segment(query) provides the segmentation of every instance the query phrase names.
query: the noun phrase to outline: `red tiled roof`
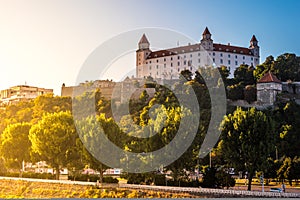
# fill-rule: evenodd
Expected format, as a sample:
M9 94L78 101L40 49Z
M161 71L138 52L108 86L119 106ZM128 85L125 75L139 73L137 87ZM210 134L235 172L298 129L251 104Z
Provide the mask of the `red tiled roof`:
M143 34L139 42L139 44L144 43L149 43L149 42L145 34Z
M211 36L210 30L209 32L208 27L206 27L202 35L210 34Z
M148 55L147 59L155 58L167 56L180 54L182 53L198 51L200 50L200 45L199 43L197 44L190 45L178 47L169 49L156 51L152 52Z
M244 47L240 47L228 45L221 44L217 44L213 43L214 51L227 52L239 54L250 55L252 55L252 53L250 49Z
M256 35L253 35L250 41L252 42L253 41L257 42L257 40L255 36Z
M257 82L260 83L271 83L269 82L281 83L281 82L274 74L269 71Z
M180 54L190 52L200 51L200 43L196 43L198 44L195 44L184 46L173 48L163 50L155 51L151 52L148 56L147 59L156 58L167 56ZM244 47L230 46L232 45L216 44L214 42L213 47L213 49L214 51L223 52L233 53L245 55L253 55L253 54L250 49Z

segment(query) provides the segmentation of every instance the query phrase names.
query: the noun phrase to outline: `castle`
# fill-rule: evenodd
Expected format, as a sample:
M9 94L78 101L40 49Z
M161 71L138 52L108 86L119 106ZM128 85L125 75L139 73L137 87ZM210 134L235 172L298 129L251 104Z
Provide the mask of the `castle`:
M138 49L136 52L136 77L139 78L150 76L156 79L158 78L165 79L178 79L181 71L187 69L191 71L196 71L198 67L209 66L220 66L225 64L229 69L232 76L236 68L243 64L256 67L255 66L259 65L260 55L260 49L256 37L253 35L250 41L250 47L246 47L232 46L229 42L227 45L214 43L213 42L210 31L206 27L203 33L200 43L192 44L188 44L187 46L183 46L156 51L151 51L149 42L145 34L143 34L138 44Z

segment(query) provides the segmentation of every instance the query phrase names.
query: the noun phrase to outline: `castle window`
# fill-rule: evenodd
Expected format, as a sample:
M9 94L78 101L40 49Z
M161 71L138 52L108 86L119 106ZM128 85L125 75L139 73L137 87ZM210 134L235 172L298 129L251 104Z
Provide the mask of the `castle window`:
M184 58L186 58L186 55L184 55Z
M190 57L192 57L192 54L190 54Z
M186 60L184 60L184 65L186 65Z
M237 59L237 55L235 55L236 60Z
M156 66L157 70L159 67L157 64Z
M198 56L201 56L201 53L198 53Z
M173 57L171 57L171 60L173 60Z
M251 61L253 61L253 57L251 57Z
M149 70L151 70L151 66L149 66Z
M198 63L202 62L200 61L202 60L198 59Z
M235 65L237 66L238 65L238 61L235 61Z
M179 61L180 57L180 56L177 57Z
M164 68L166 68L166 64L164 64Z
M190 67L191 72L192 71L192 67Z
M213 58L213 63L215 63L215 58Z
M157 64L159 62L158 58L157 60Z
M157 74L158 76L158 72L157 70Z
M245 62L242 63L245 65Z
M148 62L145 63L148 64Z
M213 56L215 56L215 52L213 52Z
M223 64L223 59L220 59L220 63Z
M180 72L180 69L178 67L178 72Z
M231 63L229 59L228 61L228 65L232 64Z
M180 66L180 62L178 62L178 66Z
M173 72L172 68L171 70L171 74Z
M166 62L166 58L164 58L164 62Z
M253 66L253 62L251 62L251 66Z
M220 57L223 57L223 55L224 54L220 53Z
M151 64L151 61L148 62Z
M228 54L228 58L230 58L230 54Z
M243 56L243 60L245 60L245 56Z
M172 66L170 67L173 67L173 63L169 64Z

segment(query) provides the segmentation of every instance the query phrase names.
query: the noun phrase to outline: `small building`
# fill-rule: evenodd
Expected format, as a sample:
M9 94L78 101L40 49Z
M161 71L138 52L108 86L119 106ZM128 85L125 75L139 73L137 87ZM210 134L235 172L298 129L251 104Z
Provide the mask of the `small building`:
M278 94L282 92L282 83L274 74L269 71L257 82L257 101L265 105L273 105L276 100L277 93Z
M31 86L25 85L17 85L4 90L1 90L0 95L0 102L2 105L5 104L11 104L16 103L20 101L27 101L35 98L41 95L48 94L53 94L53 89L48 89Z

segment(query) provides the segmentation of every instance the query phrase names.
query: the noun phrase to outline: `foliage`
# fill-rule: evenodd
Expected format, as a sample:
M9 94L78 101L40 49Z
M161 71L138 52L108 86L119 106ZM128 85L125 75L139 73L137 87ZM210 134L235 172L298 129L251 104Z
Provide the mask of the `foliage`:
M227 162L232 164L235 169L240 170L244 170L248 172L248 179L249 181L248 190L251 190L251 182L253 177L256 170L263 170L266 162L269 155L272 151L274 147L274 123L271 118L267 117L263 112L255 110L255 108L252 108L244 112L241 108L237 108L237 110L232 114L227 115L224 119L221 126L222 133L221 137L222 143L222 152Z
M284 53L276 58L276 60L275 61L273 56L271 56L267 57L264 63L256 67L254 73L256 80L259 80L267 71L271 71L273 73L282 81L286 81L290 80L295 81L300 81L300 57L299 57L294 54L288 53Z
M240 65L239 67L235 69L234 74L234 79L235 79L237 83L241 83L245 86L246 85L252 85L256 83L255 79L253 74L254 68L253 66L244 65Z
M227 88L227 98L235 101L236 100L240 100L244 99L244 86L241 84L237 84L229 86Z
M225 188L233 187L235 184L235 180L231 176L226 169L222 167L217 169L216 167L212 167L204 166L203 170L203 179L201 183L200 182L201 187L208 188Z
M55 168L57 177L55 178L59 179L59 171L60 167L66 166L69 161L67 160L67 156L70 150L75 147L77 135L72 116L70 112L60 112L58 113L51 113L44 115L42 119L30 129L29 138L32 144L32 150L41 156L41 158Z
M8 125L1 135L1 139L0 152L2 156L7 160L5 161L15 161L18 165L17 164L17 169L21 169L22 167L22 162L25 161L29 161L30 159L30 153L31 143L28 137L30 128L31 128L31 124L27 123L15 123L17 124Z

